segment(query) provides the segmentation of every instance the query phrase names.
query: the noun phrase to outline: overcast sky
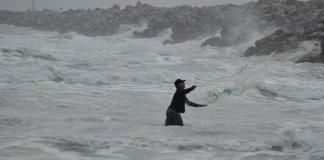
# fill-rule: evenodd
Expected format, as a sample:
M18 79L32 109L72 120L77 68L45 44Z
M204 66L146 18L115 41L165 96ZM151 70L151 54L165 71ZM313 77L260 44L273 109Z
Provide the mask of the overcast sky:
M36 0L36 9L45 9L43 8L58 10L61 6L65 9L71 8L75 9L76 8L97 8L95 7L104 8L110 8L114 4L119 4L123 9L127 5L135 5L138 0ZM142 3L146 3L151 4L155 6L164 6L169 7L184 4L195 6L204 6L222 4L227 3L231 3L240 4L252 1L257 1L255 0L140 0ZM0 0L0 10L7 10L24 11L28 9L31 5L31 0Z

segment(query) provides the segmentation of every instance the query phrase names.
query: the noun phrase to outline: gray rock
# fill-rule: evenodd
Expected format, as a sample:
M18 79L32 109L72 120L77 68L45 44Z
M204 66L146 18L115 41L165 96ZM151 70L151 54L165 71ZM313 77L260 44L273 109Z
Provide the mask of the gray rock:
M268 55L274 52L278 53L283 52L297 48L299 43L305 39L303 35L298 33L288 33L281 29L277 30L269 36L263 38L255 42L255 47L250 48L246 50L247 51L243 54L246 56L259 55Z
M272 52L281 52L295 47L299 37L307 37L307 39L318 39L322 37L324 30L324 0L318 0L302 1L294 0L258 0L257 2L253 2L241 5L222 5L198 8L184 5L171 8L155 7L150 5L137 2L135 6L127 6L121 10L119 5L115 5L111 8L105 9L86 9L67 10L63 12L59 12L48 10L22 12L0 11L0 23L10 24L28 27L39 30L64 32L76 32L91 36L109 35L118 33L121 24L142 24L144 21L148 23L148 28L141 32L134 32L135 37L148 38L158 36L160 32L170 27L172 31L171 39L165 42L165 44L182 42L200 37L209 37L213 35L223 27L220 38L214 37L207 40L201 45L222 46L231 46L243 43L249 38L249 32L246 28L262 32L266 30L268 26L273 26L287 30L292 34L290 36L284 32L282 36L279 32L270 37L257 41L256 44L257 51L259 55L269 54ZM256 23L247 27L242 27L249 18ZM257 55L250 52L246 55ZM296 36L302 32L303 36ZM252 26L256 28L248 28Z
M260 55L258 54L259 52L257 47L250 47L244 52L243 56L250 57L248 56L256 55Z
M112 8L115 10L120 11L120 5L116 4L114 4Z
M246 40L250 38L250 35L246 32L247 30L248 29L244 30L240 29L239 27L233 26L228 25L223 27L220 33L221 37L213 37L206 40L202 43L201 47L208 46L210 46L225 47L238 45L245 42Z
M324 63L324 55L323 50L324 44L323 40L321 41L319 41L319 46L320 44L321 49L320 51L316 50L314 50L310 51L307 55L301 58L296 62L299 63L307 62L316 63Z
M204 41L201 45L201 47L208 46L224 47L231 45L229 43L223 39L219 37L214 37L210 38Z

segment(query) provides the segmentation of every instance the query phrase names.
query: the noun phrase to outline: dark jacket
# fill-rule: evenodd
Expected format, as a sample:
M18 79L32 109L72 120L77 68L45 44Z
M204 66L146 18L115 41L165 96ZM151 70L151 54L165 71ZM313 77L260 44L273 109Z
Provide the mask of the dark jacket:
M171 103L169 107L170 108L174 109L176 112L180 113L184 113L185 111L185 103L189 101L186 97L186 94L192 91L195 87L191 87L183 90L179 89L177 89L173 96Z

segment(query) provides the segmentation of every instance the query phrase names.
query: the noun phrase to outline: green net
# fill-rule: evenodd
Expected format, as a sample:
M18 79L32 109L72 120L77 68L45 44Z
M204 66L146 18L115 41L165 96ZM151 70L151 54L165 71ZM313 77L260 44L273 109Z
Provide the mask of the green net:
M207 91L209 92L207 93L210 100L206 103L208 104L213 103L215 102L223 96L227 96L232 94L235 90L238 90L235 88L226 88L222 91L217 90L215 89Z

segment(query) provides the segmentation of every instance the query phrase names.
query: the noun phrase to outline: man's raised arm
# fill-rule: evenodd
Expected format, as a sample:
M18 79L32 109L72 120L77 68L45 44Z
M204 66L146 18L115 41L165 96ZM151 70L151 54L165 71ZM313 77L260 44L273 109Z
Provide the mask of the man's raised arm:
M191 87L184 90L185 95L186 94L189 93L195 89L197 87L195 85L191 86Z
M206 105L199 104L189 101L189 100L186 96L185 99L185 101L187 105L194 107L204 107L208 105Z

